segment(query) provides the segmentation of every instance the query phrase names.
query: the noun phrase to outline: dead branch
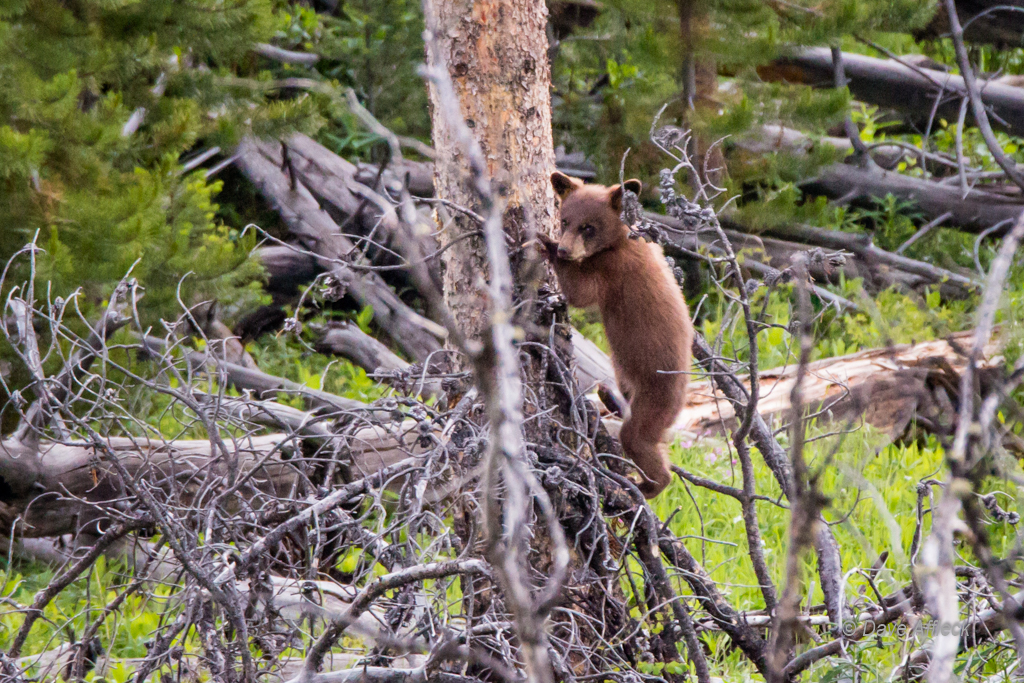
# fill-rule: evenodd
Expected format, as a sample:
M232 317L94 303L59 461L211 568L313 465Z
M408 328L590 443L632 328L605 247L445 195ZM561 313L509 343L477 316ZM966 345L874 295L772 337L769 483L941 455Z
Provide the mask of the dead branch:
M271 60L287 64L294 64L308 66L315 64L320 60L320 56L314 53L306 53L287 50L265 43L259 43L254 46L253 51L261 56Z
M292 184L286 173L280 169L282 156L266 145L248 139L239 147L238 166L276 209L296 237L307 242L309 247L317 256L322 267L363 306L373 306L375 322L388 333L415 359L424 360L441 347L437 339L441 334L438 326L414 312L399 300L376 273L365 271L358 273L351 268L359 263L357 250L301 183ZM349 257L356 257L356 262L350 266Z

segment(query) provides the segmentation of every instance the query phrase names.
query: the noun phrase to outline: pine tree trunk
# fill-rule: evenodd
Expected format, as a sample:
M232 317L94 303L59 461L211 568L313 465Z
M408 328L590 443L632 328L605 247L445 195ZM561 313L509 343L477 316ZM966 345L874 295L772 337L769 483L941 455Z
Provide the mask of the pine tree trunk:
M537 233L553 235L557 219L550 175L555 169L551 127L550 72L546 32L547 10L544 0L429 0L428 11L434 11L436 43L428 43L430 63L444 65L451 77L463 117L483 152L494 188L504 206L502 220L514 278L513 302L517 319L534 345L520 347L521 376L528 399L523 403L527 441L538 445L533 467L545 468L558 461L567 472L572 461L553 436L560 424L571 424L569 394L559 389L553 361L539 347L548 345L552 322L560 340L553 346L563 368L571 364L571 344L565 311L537 305L534 286L545 283L545 269L528 267L538 263L534 250L522 248ZM467 338L479 338L487 323L489 302L486 279L489 268L483 237L471 236L481 228L473 218L449 210L450 220L442 236L442 246L453 245L443 253L443 282L445 303ZM577 523L590 518L577 499L564 495L557 484L544 482L546 492L574 552L569 571L576 593L593 605L594 613L617 613L609 591L592 591L593 586L604 585L594 569L578 558L605 558L599 547L598 525ZM469 165L450 123L442 114L438 91L431 85L433 140L436 153L434 181L436 197L482 213L470 182ZM532 679L549 681L553 671L559 681L572 676L564 667L565 651L548 664L545 630L567 639L573 628L554 615L531 624L534 619L519 620L516 633L525 653L528 640L535 652L543 650L542 660L526 665ZM531 504L528 559L531 591L536 591L535 577L551 576L555 562L554 542L537 509ZM457 531L467 546L477 543L479 502L459 512ZM484 615L493 609L490 592L464 586L467 614ZM610 624L607 628L579 635L599 651L620 625ZM546 282L554 291L558 287L550 278ZM603 559L593 562L601 570Z
M704 0L677 0L679 14L683 55L682 65L683 99L687 114L692 111L700 118L711 118L720 106L717 100L717 71L714 58L702 49L701 43L707 40L711 30L708 9ZM717 185L721 184L726 175L725 159L720 146L711 146L716 142L700 131L695 131L691 141L692 151L699 163L697 170L703 182L711 182Z
M535 231L551 234L556 219L553 193L548 177L555 167L551 128L550 68L547 56L548 43L545 31L548 11L544 0L430 0L437 23L437 53L430 61L447 66L464 116L488 162L488 170L505 204L503 223L509 242L514 272L521 264L522 254L516 252ZM485 322L487 298L483 288L487 267L484 243L482 237L463 237L480 229L473 219L456 212L443 242L456 244L443 254L443 283L446 302L468 337L477 337ZM477 208L477 202L468 181L467 164L450 124L439 112L436 89L431 86L433 140L437 156L435 164L435 196L464 207Z

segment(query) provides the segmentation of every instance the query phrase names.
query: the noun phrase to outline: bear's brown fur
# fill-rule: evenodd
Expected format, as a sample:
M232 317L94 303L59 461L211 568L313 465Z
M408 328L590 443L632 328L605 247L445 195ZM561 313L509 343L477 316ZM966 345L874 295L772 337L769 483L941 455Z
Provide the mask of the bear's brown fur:
M666 448L661 440L683 406L688 378L693 330L686 303L658 245L629 238L629 228L620 221L623 186L585 185L580 181L557 172L552 175L552 185L561 199L561 235L558 243L545 236L541 240L569 305L580 307L598 306L611 349L617 381L630 403L630 413L619 435L625 452L645 475L646 480L639 488L648 499L660 493L672 480ZM625 188L639 194L641 183L635 179L625 182Z

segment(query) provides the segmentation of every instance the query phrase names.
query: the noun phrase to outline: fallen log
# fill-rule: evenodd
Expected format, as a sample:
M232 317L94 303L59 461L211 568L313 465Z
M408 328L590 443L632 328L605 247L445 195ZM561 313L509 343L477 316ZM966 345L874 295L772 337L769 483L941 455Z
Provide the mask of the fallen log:
M750 228L728 216L722 216L721 222L733 229L726 233L739 248L760 247L769 257L769 263L775 267L786 267L790 264L794 250L801 248L798 243L832 250L850 252L854 257L841 267L845 277L862 277L869 288L875 291L894 285L916 288L922 285L948 283L966 291L976 291L982 284L968 271L956 272L884 250L874 245L870 235L851 233L796 224L769 227L752 245ZM835 278L819 269L811 274L817 279L834 282Z
M302 183L281 170L282 158L279 148L248 139L240 143L236 164L275 209L291 231L318 258L318 264L335 278L360 305L373 307L374 321L407 353L418 360L425 360L442 346L440 341L445 335L442 327L418 314L403 303L375 272L367 269L355 247ZM349 264L349 258L354 258L356 263Z
M180 345L181 351L193 372L199 371L208 373L239 389L251 391L257 398L274 398L278 392L302 397L309 406L337 418L347 414L364 414L374 411L372 407L364 402L315 389L304 384L266 373L254 367L247 367L227 361L215 353L194 350ZM166 340L148 336L142 339L140 358L157 358L169 348Z
M233 586L240 598L247 601L258 612L273 609L273 618L282 618L291 628L298 628L304 620L315 618L330 620L339 618L347 613L358 594L358 588L333 581L290 578L270 574L266 576L266 582L254 590L249 580L238 581ZM55 568L61 567L89 548L95 539L76 544L73 538L59 539L30 539L14 542L14 555L17 559L41 562ZM104 553L108 560L123 562L141 578L141 572L148 570L147 579L156 583L172 579L183 570L166 548L157 550L140 540L158 560L127 555L125 543ZM78 651L79 643L67 643L38 654L20 657L16 662L21 671L35 673L39 680L69 679L67 675ZM366 651L374 646L376 634L389 631L385 607L373 605L358 616L351 627L352 634L359 639ZM354 665L362 656L338 653L325 659L325 666L331 669L343 669ZM142 664L142 658L127 660L113 660L107 657L96 657L96 673L106 672L113 661L132 666ZM284 660L280 669L269 674L273 680L286 680L291 677L284 673L295 668L304 660ZM49 545L51 549L41 557L21 552L26 544ZM422 662L424 655L411 655L399 658L400 662ZM153 575L152 568L163 564L158 576ZM195 661L197 673L201 662Z
M428 673L425 666L427 655L409 654L390 658L387 667L365 665L366 651L355 652L330 652L325 657L323 671L311 679L310 683L425 683L429 680L438 683L472 683L478 679L441 671ZM21 677L15 680L49 681L68 680L79 650L79 644L66 643L41 653L21 657L13 662ZM185 651L176 658L156 667L154 673L165 672L163 678L180 677L190 680L203 680L209 677L208 663L201 653ZM104 653L95 653L101 655L89 662L85 674L92 673L92 680L111 680L111 675L135 670L146 662L146 657L125 658L111 657ZM284 657L263 663L258 674L258 680L276 683L288 683L302 674L305 657ZM354 632L365 630L364 625L371 622L364 615ZM372 645L372 638L364 644L367 652ZM154 675L146 680L162 680ZM239 590L242 595L248 594L245 590ZM316 616L314 609L309 616Z
M344 322L329 325L322 329L315 345L317 352L336 355L347 359L368 372L373 372L379 369L385 371L406 371L411 365L392 352L386 346L351 323Z
M297 133L288 138L286 146L296 176L302 180L321 204L344 219L342 227L353 223L364 226L357 245L375 255L374 262L386 265L385 274L406 278L405 283L416 288L430 286L414 277L407 277L407 269L402 265L412 261L432 262L437 258L438 242L435 231L429 227L435 225L430 208L421 204L412 204L420 219L419 224L407 226L402 223L409 217L399 218L399 200L407 193L432 193L432 162L421 162L398 158L381 167L361 163L354 165L306 135ZM338 203L337 196L355 197L359 202L354 213L350 201ZM430 268L436 290L441 288L440 275ZM420 291L422 297L430 299L434 291ZM423 145L422 153L428 153L433 159L433 150Z
M585 337L576 329L572 327L571 334L574 358L574 376L578 386L584 394L590 394L592 398L596 397L609 411L616 412L623 418L629 414L628 403L617 386L613 365L610 358L596 344Z
M845 275L855 277L871 276L865 278L881 287L897 283L909 286L915 286L925 283L950 282L966 288L972 288L977 284L972 278L887 252L872 245L867 237L822 230L803 231L799 227L793 229L791 235L808 234L823 243L822 235L834 235L834 242L830 244L815 244L827 248L845 249L862 259L864 270L843 271ZM776 239L757 239L739 232L731 231L728 236L741 248L761 248L768 256L768 263L774 268L781 269L789 266L791 257L795 252L803 250L799 244ZM608 367L593 369L592 350L588 349L584 356L583 368L591 367L591 376L584 370L581 382L593 387L609 380ZM649 218L662 222L667 222L665 217L648 214ZM820 273L827 278L835 274ZM840 170L848 170L854 167L844 167ZM592 375L605 375L598 379ZM578 361L577 366L578 376L580 365ZM891 182L885 189L891 189ZM428 165L422 164L421 169Z
M126 494L126 486L112 463L91 444L41 441L35 450L13 438L0 440L0 523L21 538L49 537L90 532L99 521L109 518L104 506L115 505ZM133 479L143 479L150 490L174 491L185 500L210 477L224 476L226 466L223 456L206 440L106 437L103 443ZM350 472L363 476L408 460L410 472L432 443L429 432L424 435L417 420L405 420L395 424L362 426L345 435L323 431L322 455L313 455L326 463L337 452ZM241 474L249 474L250 501L255 501L259 492L268 500L287 497L307 475L298 471L296 463L303 458L303 434L298 430L288 433L262 434L225 440ZM304 437L315 436L310 430L326 427L313 416L281 405L277 407L293 411L307 428ZM268 405L245 402L249 422L260 422L259 416L270 416ZM431 482L425 496L444 495L451 483Z
M91 444L40 442L37 449L31 449L16 439L4 439L0 445L0 519L5 526L23 537L58 536L68 533L88 532L93 524L106 516L96 508L96 503L113 502L124 495L124 483L115 469ZM110 437L103 444L131 474L144 476L149 487L167 487L174 480L182 487L191 486L223 469L224 463L208 441L181 440L169 441L148 438ZM295 479L294 466L280 457L281 452L294 454L299 444L294 438L279 434L236 439L233 454L243 472L258 466L260 472L251 480L254 488L276 496L286 495Z
M894 438L904 435L915 420L923 421L931 432L951 428L944 420L957 414L953 406L958 404L959 376L967 362L961 350L973 340L973 331L955 333L946 339L867 350L811 363L808 367L803 392L809 408L828 421L861 420ZM685 405L672 427L677 433L697 436L726 433L736 419L735 407L716 393L710 379L689 383ZM759 414L764 418L787 415L791 410L789 401L797 370L796 364L759 372ZM580 384L587 391L595 391L598 384L616 385L610 358L592 344L586 353L588 373L593 373L590 385ZM1003 363L997 341L985 347L984 358L979 367L983 374L995 372ZM613 436L617 436L622 420L606 416L605 422ZM749 390L748 378L741 376L739 381Z
M1024 37L1024 3L1019 0L956 0L955 4L961 24L965 24L964 39L968 43L985 44L1008 49L1021 48ZM950 34L948 14L940 9L924 28L914 33L915 39L936 39Z
M809 251L805 246L777 241L773 243L732 230L723 230L738 255L738 262L746 275L750 273L763 280L771 280L778 276L779 272L790 267L796 254ZM716 231L695 231L677 219L667 216L645 212L644 219L671 229L661 243L667 255L689 258L700 248L708 250L714 256L721 259L726 252ZM815 281L835 283L840 273L850 277L857 277L859 272L844 256L839 267L831 267L832 260L812 261L808 271ZM854 310L858 308L855 304L818 285L812 285L812 291L821 299L842 309Z
M262 247L254 253L268 274L266 289L273 294L289 296L297 295L301 286L309 283L323 272L315 257L303 249L285 245L271 245Z
M406 278L405 270L400 267L403 261L414 260L430 261L437 252L437 242L432 232L426 231L422 234L403 229L394 206L374 188L378 187L378 175L361 182L358 168L305 135L293 134L282 144L292 171L296 177L347 231L375 265L385 268L382 272L391 276L400 275L403 284L417 286L416 278ZM387 166L384 173L395 181L381 190L394 198L402 195L404 178L413 182L411 173L405 173L403 169L424 167L432 172L432 163L402 161L395 166ZM434 288L441 290L439 274L433 281ZM261 145L264 154L275 150ZM419 291L428 300L432 292ZM437 267L429 269L433 276L437 271ZM432 225L433 221L426 219L423 224Z
M890 59L881 59L843 52L843 64L850 91L857 100L896 110L924 124L938 101L935 117L953 121L958 119L960 103L967 93L963 77L949 73L917 66ZM758 74L766 80L805 84L815 87L834 88L834 70L831 51L826 47L812 47L798 50L769 64L758 68ZM981 81L982 99L992 118L992 125L1014 135L1024 134L1024 89L992 81Z
M310 53L293 51L288 50L264 43L257 43L253 48L253 52L268 59L282 63L307 66L311 66L320 60L320 56L314 53Z
M915 421L923 423L928 431L945 433L953 428L946 419L956 414L959 375L967 361L959 350L973 338L973 331L953 334L947 339L868 350L815 362L808 366L803 391L808 408L825 421L862 421L895 439L907 433ZM735 426L736 408L716 392L710 379L689 383L686 403L673 425L675 433L692 438L722 434ZM788 415L791 411L790 397L797 373L796 364L759 372L760 396L758 411L763 418ZM1002 365L998 344L994 342L985 347L985 357L978 368L990 374ZM619 418L606 417L603 421L616 438L622 425ZM749 391L747 376L740 376L741 383ZM614 375L605 375L602 380L614 383Z
M382 185L393 195L400 193L404 185L414 197L434 197L433 176L434 172L432 161L413 161L404 159L398 164L389 164L381 173L380 166L360 162L356 167L355 179L365 185L376 188L378 176ZM596 178L596 168L580 152L568 153L560 146L555 149L555 161L556 169L564 173L587 180ZM433 159L433 150L430 150L428 157Z
M762 155L775 152L782 152L799 156L808 156L815 149L821 146L827 146L845 154L853 152L853 145L849 138L844 137L826 136L815 138L797 130L778 125L756 126L729 142L737 148L754 155ZM908 150L897 144L887 144L871 148L871 156L875 163L886 169L894 169L908 154Z
M966 358L958 350L973 339L973 330L952 335L948 339L867 350L845 356L820 360L809 365L802 392L810 409L825 419L833 421L861 420L893 438L903 435L915 420L926 422L931 429L952 428L943 421L955 417L960 374L966 364ZM674 424L675 430L698 434L721 433L735 420L736 412L732 404L715 395L710 382L702 381L690 384L686 405ZM797 377L796 364L760 372L760 388L759 413L766 418L774 415L785 416L791 411L790 394ZM998 344L992 343L986 347L981 369L991 371L1002 366ZM744 386L749 388L748 379L741 377Z
M404 185L412 195L420 197L430 197L434 196L433 173L433 163L429 161L415 161L403 159L397 164L390 164L382 171L378 165L361 162L356 166L354 176L357 181L370 187L375 187L378 182L391 193L400 193Z
M826 272L819 268L811 273L817 281L835 283L841 278L862 278L870 291L879 291L894 285L914 289L931 284L945 284L969 291L977 285L972 277L884 251L871 244L868 237L857 237L841 248L854 254L842 268ZM921 201L939 215L945 215L947 206L953 206L949 221L974 221L976 229L986 229L993 225L986 220L999 220L1022 207L1005 202L993 206L989 195L979 192L969 195L967 201L961 201L957 189L901 176L875 169L865 173L871 184L861 182L858 186L865 196L883 196L894 189L907 188L903 196ZM294 135L288 139L292 167L302 182L316 188L315 193L322 202L335 203L339 211L352 211L357 197L369 191L358 179L356 167L306 136ZM754 254L764 254L747 265L757 277L764 277L769 271L759 266L763 263L779 271L790 266L793 254L807 250L796 241L780 235L759 239L745 235L741 225L733 225L740 229L727 233L730 239ZM807 135L781 127L765 126L763 131L739 144L785 144L799 150L811 142ZM837 179L842 177L849 186L849 180L859 169L841 164L828 168L821 178L837 187L844 187ZM419 174L420 191L427 189L427 179L432 177L432 164L428 162L404 162L412 169L404 179L412 183L413 173ZM398 218L375 206L370 210L384 235L398 235L392 224ZM288 260L275 253L270 265L272 276L283 282L287 276L282 270L288 266ZM880 159L904 154L902 147L894 145L875 150ZM852 304L818 288L820 296L843 307L856 308ZM677 228L672 219L654 214L645 214L649 219ZM843 138L826 138L825 143L842 147L851 143ZM400 193L403 181L395 177L395 185L388 190ZM941 203L928 202L928 198L936 194L941 196ZM701 235L702 243L706 245L714 240ZM828 246L808 241L815 246Z
M967 331L943 340L871 350L811 363L803 385L809 409L823 420L864 422L896 439L916 423L933 432L949 433L964 362L957 349L973 334ZM114 467L89 444L41 442L35 450L11 438L0 441L0 524L26 539L88 532L98 520L105 519L104 507L124 497L125 487ZM272 424L288 427L292 432L235 438L230 443L242 473L254 469L250 487L272 499L290 493L301 476L295 464L305 438L344 455L354 476L369 475L408 461L411 473L435 442L436 427L425 433L418 420L408 419L396 424L361 426L347 435L332 433L312 415L284 406L235 400L226 402L219 413L248 424ZM225 463L208 441L110 437L103 442L133 477L144 478L150 490L168 490L173 481L176 491L185 497L210 476L221 476ZM724 433L736 420L733 404L716 395L709 380L690 383L686 405L674 423L676 433L698 436ZM795 365L761 372L759 412L764 418L789 415L791 388L797 377ZM592 384L615 384L609 359L594 347L586 354ZM429 481L423 498L437 501L460 483ZM981 368L993 373L1001 364L996 344L988 345ZM616 417L605 417L605 423L614 437L622 423ZM28 543L26 552L46 553Z
M193 336L202 338L206 344L208 351L223 361L249 369L258 370L257 364L245 348L240 338L233 333L219 318L219 310L216 301L208 301L192 307L184 317Z
M842 273L848 278L863 277L876 291L896 284L913 288L923 285L948 281L958 286L973 287L975 283L970 278L908 258L890 254L870 245L857 242L856 249L844 247L862 259L862 263L851 260L850 267ZM305 136L292 136L287 144L296 150L293 158L302 157L308 161L309 167L295 164L303 181L313 184L325 197L331 195L341 196L352 189L352 165ZM780 241L754 244L740 231L728 233L729 239L747 242L747 246L762 250L768 257L767 261L773 268L782 269L789 266L791 255L805 248L793 243L787 244ZM957 196L957 209L951 221L955 222L958 216L970 216L971 202L964 202L966 209L962 206L956 189L921 181L928 188L934 188L943 195ZM874 196L885 196L892 183L892 178L875 178L876 184L867 189L880 192ZM674 227L679 227L672 219L647 212L646 218ZM428 162L412 162L423 176L432 176L432 164ZM837 281L838 273L815 272L814 276L822 281L833 282ZM284 268L288 262L276 254L276 261L271 268ZM989 195L978 196L977 205L988 207ZM393 232L382 215L379 220L385 233ZM880 151L884 155L903 150L894 146L893 150L886 148ZM286 274L276 269L271 273L282 280ZM343 203L348 207L349 199Z
M802 183L800 187L804 192L852 201L882 198L890 194L902 200L912 201L929 220L950 213L948 223L968 232L981 233L1000 224L1004 226L989 234L1000 236L1009 230L1024 207L1019 198L972 189L964 197L958 187L911 177L878 168L868 168L847 164L833 164L822 169L816 177Z

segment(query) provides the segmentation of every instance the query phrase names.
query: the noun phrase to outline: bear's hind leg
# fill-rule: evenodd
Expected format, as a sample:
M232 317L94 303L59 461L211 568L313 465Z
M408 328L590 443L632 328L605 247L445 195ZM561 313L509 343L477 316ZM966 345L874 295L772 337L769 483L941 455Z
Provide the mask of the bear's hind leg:
M671 471L666 446L660 442L665 430L665 420L663 409L649 403L642 393L636 397L631 405L631 415L622 427L620 438L626 456L634 462L647 479L639 488L646 498L650 499L662 492L671 483Z

